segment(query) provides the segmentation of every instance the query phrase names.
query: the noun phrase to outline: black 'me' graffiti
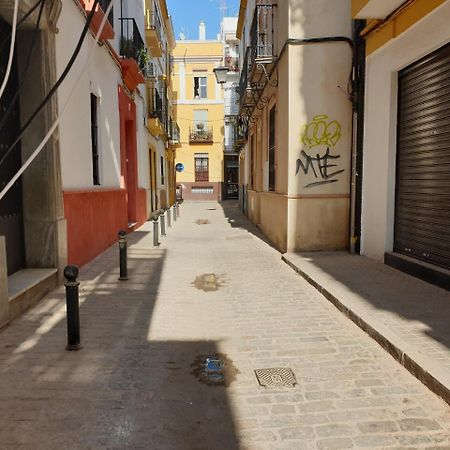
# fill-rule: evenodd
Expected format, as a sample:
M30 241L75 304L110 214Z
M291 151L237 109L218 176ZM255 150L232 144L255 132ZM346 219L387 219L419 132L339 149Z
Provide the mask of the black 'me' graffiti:
M334 177L346 170L343 169L329 173L329 170L338 166L335 164L331 164L330 161L339 159L341 155L330 155L330 148L328 147L324 155L316 154L316 156L309 156L303 149L301 152L301 157L297 159L296 170L296 174L297 176L301 168L305 175L307 175L311 169L316 179L320 180L306 185L303 187L308 188L325 184L335 183L339 180Z

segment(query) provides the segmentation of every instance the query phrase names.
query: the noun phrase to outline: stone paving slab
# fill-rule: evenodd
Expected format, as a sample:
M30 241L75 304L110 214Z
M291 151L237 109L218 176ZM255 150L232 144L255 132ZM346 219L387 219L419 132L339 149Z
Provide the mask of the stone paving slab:
M281 258L306 279L365 331L374 338L414 375L450 404L450 293L445 290L408 275L386 265L362 256L341 252L320 252L316 253L287 253Z
M158 248L153 248L149 224L129 236L129 282L118 282L117 247L111 248L81 270L81 317L83 350L75 353L66 352L64 290L58 288L31 310L0 332L0 449L92 449L261 450L367 448L450 449L450 407L431 392L311 286L282 262L279 253L261 240L259 231L239 213L236 203L183 203L180 217ZM198 355L216 355L226 358L228 387L203 385L193 374ZM292 368L297 380L295 387L262 388L255 378L255 369ZM200 289L199 276L209 286L217 289Z

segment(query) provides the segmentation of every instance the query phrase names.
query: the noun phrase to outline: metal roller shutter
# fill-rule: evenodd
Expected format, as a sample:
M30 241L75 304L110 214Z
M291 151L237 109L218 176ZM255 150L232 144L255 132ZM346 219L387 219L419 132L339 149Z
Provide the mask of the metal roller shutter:
M399 106L395 220L394 251L446 268L450 270L450 43L442 48L403 70L399 75Z

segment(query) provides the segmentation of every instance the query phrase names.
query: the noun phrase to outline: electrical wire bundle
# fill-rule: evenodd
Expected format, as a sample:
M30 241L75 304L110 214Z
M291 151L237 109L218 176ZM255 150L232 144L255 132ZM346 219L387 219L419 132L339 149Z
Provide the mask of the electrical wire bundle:
M95 0L87 19L75 49L63 72L54 85L20 130L19 134L0 159L0 165L4 164L5 160L14 150L34 120L51 99L66 78L73 66L79 54L84 41L85 37L88 32L96 10L100 0ZM95 41L84 65L78 76L72 89L56 120L50 128L47 134L38 146L18 172L13 177L0 193L0 200L3 198L12 186L41 151L56 129L62 118L80 80L83 72L93 55L95 49L107 20L108 15L113 6L113 1L111 0L106 10L102 21L95 37ZM37 32L41 18L42 10L46 0L41 0L27 13L28 17L40 4L41 8L38 19L38 23L35 29L35 34L29 54L26 72L28 72L29 64L34 50ZM6 121L5 117L0 118L0 130ZM17 20L13 27L12 35L15 36L17 25ZM8 109L10 115L13 105L11 104ZM20 87L14 98L18 97L20 92ZM24 16L19 23L25 20Z

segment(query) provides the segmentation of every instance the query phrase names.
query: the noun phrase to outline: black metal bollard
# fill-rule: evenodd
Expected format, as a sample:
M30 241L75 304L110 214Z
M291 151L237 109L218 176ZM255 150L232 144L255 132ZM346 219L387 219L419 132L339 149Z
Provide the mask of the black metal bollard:
M175 223L177 220L177 213L176 208L177 210L176 206L176 202L173 206L173 219Z
M79 269L75 266L67 266L64 270L64 275L67 281L65 284L66 290L67 323L67 329L68 343L66 347L67 351L79 351L82 347L80 341L80 332L79 309L79 283L77 280L79 273Z
M177 216L179 219L180 215L180 202L177 202L177 209L176 207L177 211Z
M165 209L162 209L160 212L160 220L161 236L166 236L166 232L165 215Z
M153 245L154 247L158 247L159 245L159 239L158 232L159 234L158 225L158 218L156 214L153 217Z
M122 230L118 233L119 241L119 253L120 273L119 280L124 281L128 280L127 269L127 233Z
M167 225L169 229L172 226L171 221L171 213L170 208L166 208L167 216Z

